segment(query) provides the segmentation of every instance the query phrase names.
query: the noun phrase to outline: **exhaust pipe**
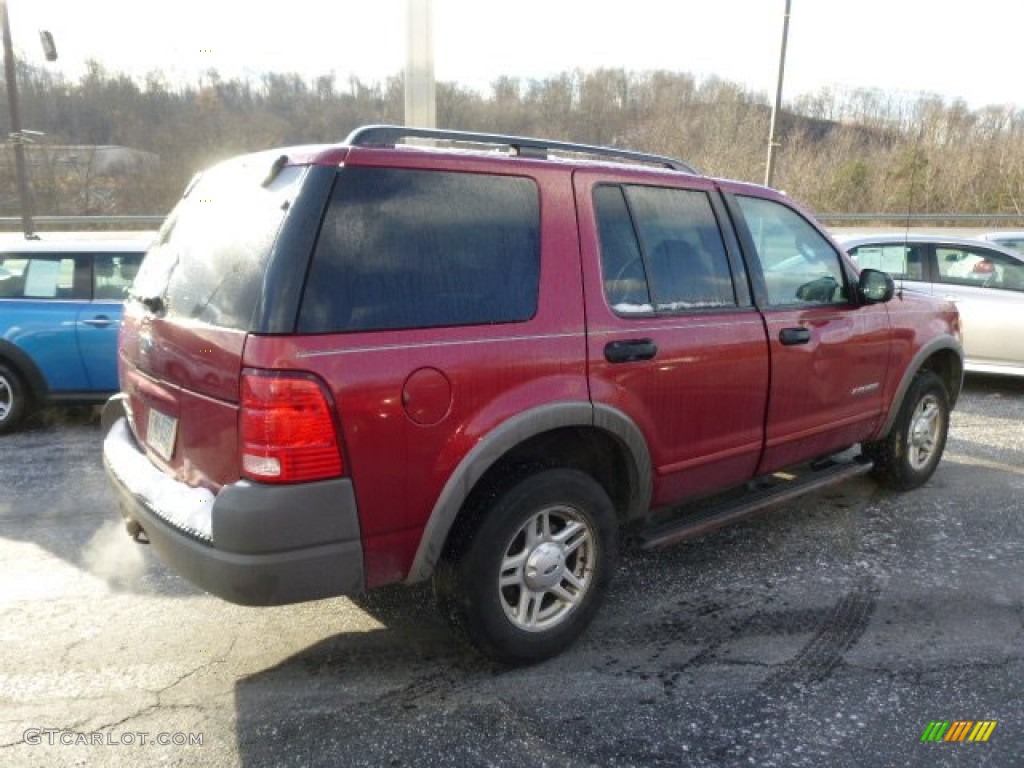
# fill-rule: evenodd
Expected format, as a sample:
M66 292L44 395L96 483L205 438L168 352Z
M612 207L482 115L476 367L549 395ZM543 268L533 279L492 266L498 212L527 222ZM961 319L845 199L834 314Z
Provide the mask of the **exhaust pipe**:
M147 545L150 543L145 531L139 523L132 519L125 519L125 528L129 536L137 543Z

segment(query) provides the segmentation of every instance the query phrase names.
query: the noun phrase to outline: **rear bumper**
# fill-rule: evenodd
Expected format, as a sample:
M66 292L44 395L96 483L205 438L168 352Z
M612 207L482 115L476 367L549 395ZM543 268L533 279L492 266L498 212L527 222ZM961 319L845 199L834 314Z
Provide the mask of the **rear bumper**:
M350 480L339 479L285 486L262 485L243 480L225 487L216 496L204 489L195 489L157 470L135 441L115 396L104 409L104 465L109 481L116 492L123 517L140 525L159 558L197 586L228 601L246 605L276 605L362 592L365 583L362 545L353 489Z

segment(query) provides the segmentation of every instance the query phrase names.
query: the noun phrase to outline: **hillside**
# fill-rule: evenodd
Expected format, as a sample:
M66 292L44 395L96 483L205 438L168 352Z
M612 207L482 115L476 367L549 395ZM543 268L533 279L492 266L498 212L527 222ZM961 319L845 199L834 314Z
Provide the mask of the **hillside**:
M307 81L294 74L267 75L258 81L223 79L213 70L196 83L171 86L159 72L138 81L93 64L82 79L73 83L40 69L21 67L19 84L23 127L42 132L31 168L37 214L154 214L168 210L193 172L229 154L285 144L339 140L358 124L402 122L403 90L400 76L376 84L322 77ZM788 103L782 116L775 185L816 210L834 212L1021 213L1024 200L1024 112L1001 106L972 111L963 104L928 96L902 101L870 90L845 93L825 92ZM714 77L701 81L683 72L571 71L544 80L497 79L487 95L450 83L437 84L438 126L610 144L683 158L708 174L761 182L766 161L770 106L767 96ZM118 174L101 173L88 162L61 163L55 147L119 146L160 159ZM9 148L0 158L0 216L18 214ZM9 124L4 93L0 128Z

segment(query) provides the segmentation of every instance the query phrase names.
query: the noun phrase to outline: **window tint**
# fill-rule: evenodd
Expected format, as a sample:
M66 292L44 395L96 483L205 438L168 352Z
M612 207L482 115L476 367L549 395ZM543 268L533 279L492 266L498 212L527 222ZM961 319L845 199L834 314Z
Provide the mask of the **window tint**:
M116 254L95 254L93 258L93 298L97 300L124 300L139 268L142 257L142 253L118 253Z
M648 313L735 306L736 300L727 254L708 195L703 191L641 186L600 186L595 191L595 204L601 241L603 277L608 304L619 314Z
M260 294L266 263L283 220L301 180L305 169L293 166L283 168L270 183L264 183L273 162L262 155L229 162L207 171L192 187L168 217L153 247L148 251L132 288L132 295L138 298L164 297L168 316L184 317L224 327L247 329Z
M20 255L14 254L0 257L0 298L88 300L90 293L88 273L88 256L80 256L49 254L32 254Z
M623 314L648 313L653 311L648 286L647 275L634 228L626 203L622 188L618 186L598 186L594 192L594 201L597 217L601 251L601 259L605 294L609 304L616 313Z
M536 313L540 267L538 190L532 180L520 177L414 170L349 167L340 170L314 255L299 318L300 333L359 331L525 321Z
M808 222L795 211L777 202L760 198L738 196L737 200L751 235L764 276L769 303L775 306L843 303L847 300L844 273L839 255L829 242Z
M935 249L940 282L954 284L976 286L1019 291L1024 291L1024 263L997 252L967 247L946 247L940 246Z
M924 258L925 246L918 244L900 244L862 245L847 251L860 267L881 270L887 272L894 278L915 281L924 281Z

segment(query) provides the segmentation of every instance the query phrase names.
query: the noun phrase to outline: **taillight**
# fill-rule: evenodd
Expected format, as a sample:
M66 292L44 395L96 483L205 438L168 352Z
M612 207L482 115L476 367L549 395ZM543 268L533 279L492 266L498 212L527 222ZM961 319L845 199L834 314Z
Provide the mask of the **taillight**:
M276 483L304 482L340 476L345 472L331 404L318 380L308 375L280 372L243 371L241 379L241 406L239 420L239 433L242 476L256 481Z

